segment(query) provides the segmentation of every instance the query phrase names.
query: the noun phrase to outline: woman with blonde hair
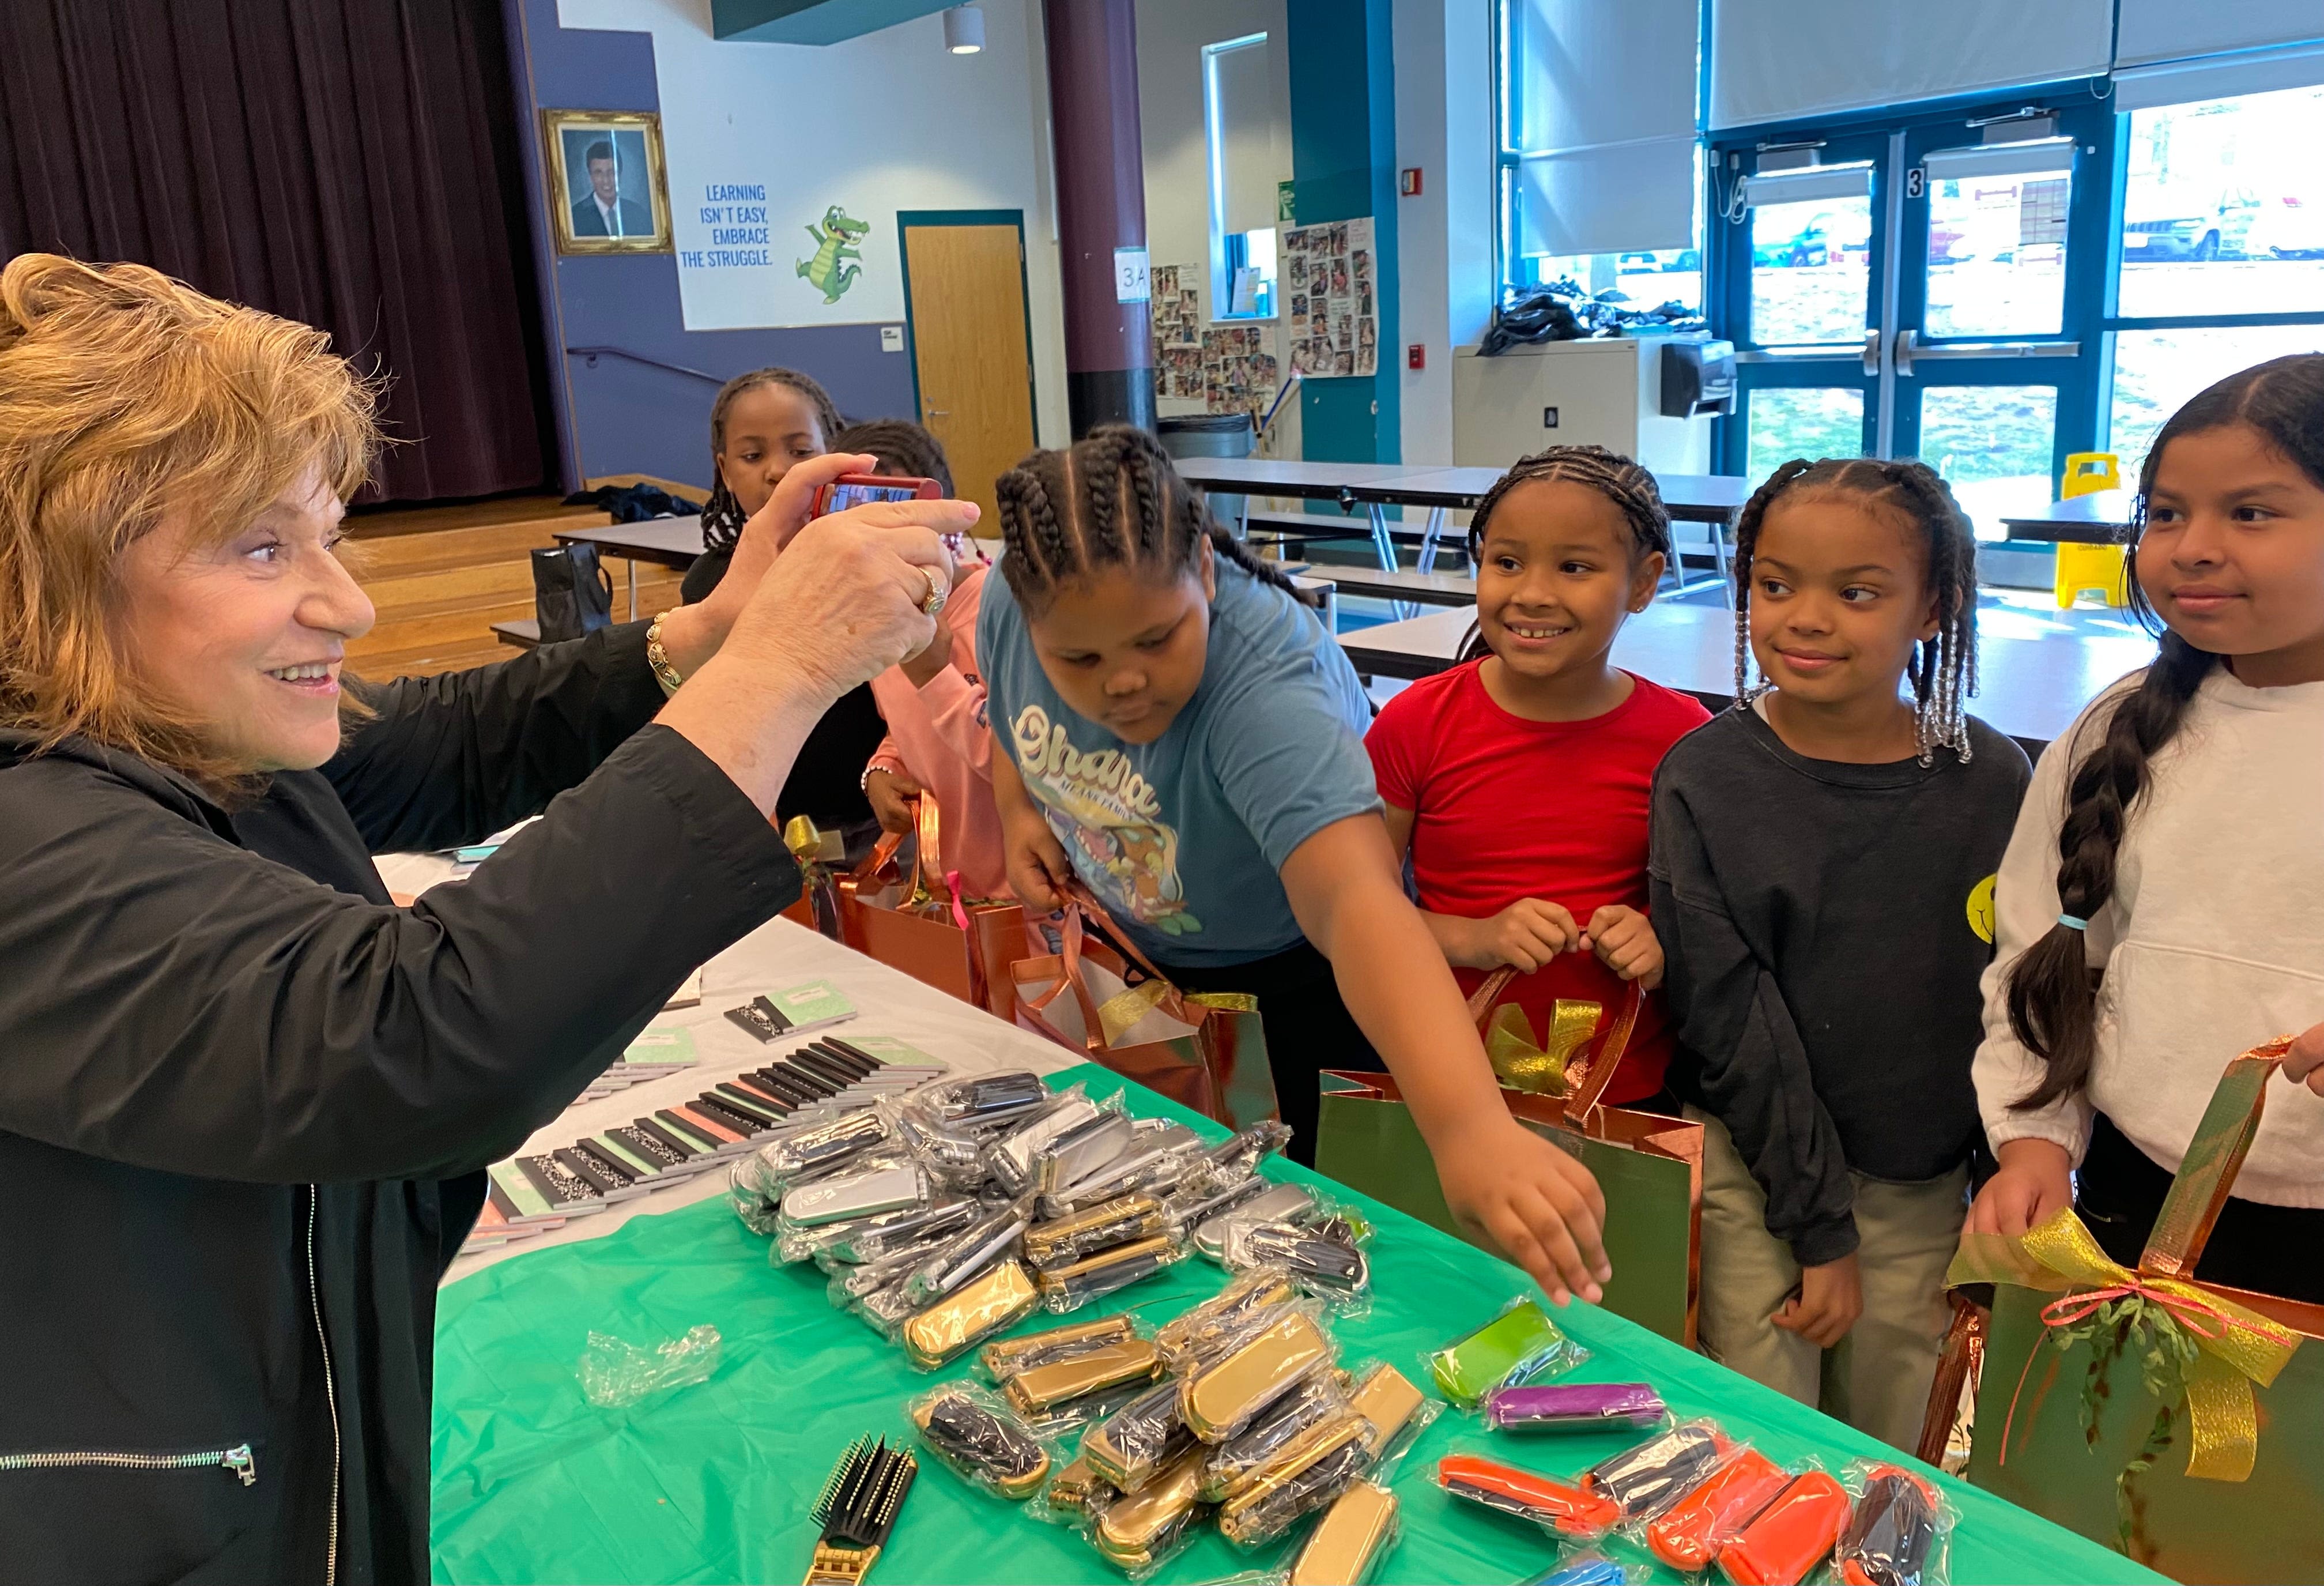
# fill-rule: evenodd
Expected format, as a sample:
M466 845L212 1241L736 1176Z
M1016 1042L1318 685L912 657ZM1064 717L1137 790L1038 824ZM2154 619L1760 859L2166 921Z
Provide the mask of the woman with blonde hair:
M433 1291L484 1200L482 1171L577 1095L695 967L781 909L799 881L767 815L806 732L835 697L927 644L950 569L938 537L973 523L973 505L928 502L862 508L800 530L817 484L872 461L841 455L799 466L742 533L729 577L703 603L470 672L372 687L342 670L373 610L337 556L344 499L362 483L374 441L372 393L312 329L207 298L148 269L28 254L0 269L0 1522L9 1581L426 1581ZM562 797L467 883L392 907L368 855L475 841Z

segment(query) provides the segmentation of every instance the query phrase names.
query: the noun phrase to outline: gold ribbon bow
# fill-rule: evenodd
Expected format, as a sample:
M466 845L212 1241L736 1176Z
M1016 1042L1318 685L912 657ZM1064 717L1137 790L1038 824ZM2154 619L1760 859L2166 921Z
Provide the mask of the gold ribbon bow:
M823 833L807 815L792 816L783 828L782 834L785 844L803 869L814 866L828 866L842 862L844 857L844 841L839 833Z
M2128 1300L2135 1316L2158 1330L2176 1329L2196 1346L2181 1379L2192 1433L2187 1474L2198 1479L2236 1481L2248 1480L2255 1462L2257 1425L2254 1388L2270 1386L2301 1342L2299 1333L2190 1282L2141 1274L2111 1260L2071 1210L2062 1210L2021 1237L1968 1234L1948 1274L1948 1284L2004 1283L2062 1296L2043 1308L2040 1318L2048 1329L2070 1328L2111 1303ZM2017 1397L2015 1393L2003 1431L2004 1460Z
M1523 1010L1514 1002L1505 1002L1494 1009L1485 1034L1485 1048L1494 1071L1507 1088L1556 1098L1568 1093L1564 1074L1567 1063L1589 1045L1603 1013L1602 1005L1595 1001L1559 999L1554 1004L1546 1040L1537 1045Z

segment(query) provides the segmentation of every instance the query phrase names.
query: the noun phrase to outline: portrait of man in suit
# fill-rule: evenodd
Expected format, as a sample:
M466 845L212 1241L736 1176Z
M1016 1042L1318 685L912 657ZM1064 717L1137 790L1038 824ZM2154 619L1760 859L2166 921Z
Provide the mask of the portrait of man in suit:
M663 178L659 168L658 130L646 115L548 112L556 120L548 141L556 168L552 189L557 194L559 252L660 251L671 245L664 204L657 200Z

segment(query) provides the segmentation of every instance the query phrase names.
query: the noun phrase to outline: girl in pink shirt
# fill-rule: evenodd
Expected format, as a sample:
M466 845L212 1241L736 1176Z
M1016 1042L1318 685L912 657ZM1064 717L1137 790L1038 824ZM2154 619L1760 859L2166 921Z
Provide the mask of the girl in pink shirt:
M911 829L910 799L925 790L935 798L941 816L942 862L946 871L957 873L960 895L972 899L1009 898L1002 836L991 784L991 734L986 714L986 693L975 652L976 627L987 564L973 540L954 548L962 569L940 617L936 641L918 655L875 678L870 687L889 730L863 772L862 788L883 829L899 833ZM940 443L916 423L889 420L860 424L842 432L834 449L877 456L881 474L935 478L949 495L954 486Z

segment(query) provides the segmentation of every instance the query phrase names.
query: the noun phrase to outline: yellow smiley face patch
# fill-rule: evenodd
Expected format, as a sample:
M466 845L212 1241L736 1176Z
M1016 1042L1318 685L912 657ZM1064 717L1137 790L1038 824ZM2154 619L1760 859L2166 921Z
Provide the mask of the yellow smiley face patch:
M1965 908L1969 927L1980 939L1989 945L1995 941L1995 922L1994 903L1997 875L1990 874L1977 883L1969 895Z

